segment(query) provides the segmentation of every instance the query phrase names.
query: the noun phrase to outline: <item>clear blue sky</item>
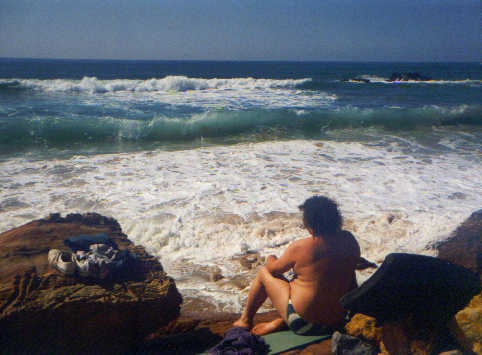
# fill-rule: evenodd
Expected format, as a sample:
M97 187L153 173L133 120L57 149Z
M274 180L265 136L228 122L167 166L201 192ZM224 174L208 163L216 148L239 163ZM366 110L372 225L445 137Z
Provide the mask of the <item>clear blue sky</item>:
M481 0L202 0L0 0L0 57L73 58L154 59L248 60L333 60L366 61L481 61Z

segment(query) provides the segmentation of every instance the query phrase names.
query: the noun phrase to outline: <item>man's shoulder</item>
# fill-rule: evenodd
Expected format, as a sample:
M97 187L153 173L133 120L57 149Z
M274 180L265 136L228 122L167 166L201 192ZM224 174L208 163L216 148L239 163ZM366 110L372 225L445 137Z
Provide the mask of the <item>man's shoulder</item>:
M360 248L358 243L354 235L349 231L345 230L341 230L340 233L340 238L345 248L358 254L360 252Z
M312 244L313 242L313 238L311 237L307 237L303 238L297 239L290 243L289 247L292 248L297 248Z

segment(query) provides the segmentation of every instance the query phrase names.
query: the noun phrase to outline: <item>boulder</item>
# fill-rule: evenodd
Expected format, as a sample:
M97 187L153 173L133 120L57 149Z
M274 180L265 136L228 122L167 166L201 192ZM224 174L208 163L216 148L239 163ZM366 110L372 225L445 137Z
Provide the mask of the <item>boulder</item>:
M388 80L389 82L398 81L427 81L432 80L430 77L424 76L420 74L417 72L412 72L402 73L394 72L394 74L393 72Z
M338 332L336 332L332 335L331 348L333 355L374 355L378 354L378 347L372 344L365 342L359 338Z
M436 245L439 258L456 263L470 269L482 278L481 272L482 270L482 208L474 213L465 221L450 235L448 239Z
M122 232L118 223L114 219L92 213L83 215L71 214L64 218L55 213L48 218L38 220L0 234L0 342L5 353L122 353L132 350L150 334L178 317L182 300L173 280L166 275L157 259L147 254L143 247L133 245ZM127 249L136 255L135 261L115 278L99 281L64 275L49 266L47 258L48 251L53 248L69 251L63 240L76 234L93 234L106 233L122 249Z
M482 354L482 298L480 294L473 298L467 307L457 313L455 317L449 326L451 332L467 352L471 351L477 354Z
M345 326L346 333L350 335L355 336L367 341L375 343L379 342L381 338L381 326L376 323L376 318L372 317L360 313L356 313Z

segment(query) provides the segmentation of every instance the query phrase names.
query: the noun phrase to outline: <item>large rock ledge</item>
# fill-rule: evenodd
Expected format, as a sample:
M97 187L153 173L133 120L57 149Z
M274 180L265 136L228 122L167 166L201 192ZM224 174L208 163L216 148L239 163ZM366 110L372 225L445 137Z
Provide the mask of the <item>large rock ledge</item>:
M473 212L470 217L459 226L450 236L447 240L443 241L436 246L438 253L438 257L461 265L469 269L478 274L482 282L482 208L480 210Z
M118 223L113 219L92 213L82 215L73 213L64 218L55 213L46 219L34 221L0 235L0 341L3 353L119 353L133 350L151 333L175 319L179 316L182 299L173 281L165 274L160 263L140 246L134 246L123 233ZM122 249L126 248L136 254L136 261L120 278L99 283L65 276L48 266L47 252L52 248L68 250L63 242L65 238L79 234L91 234L106 233Z

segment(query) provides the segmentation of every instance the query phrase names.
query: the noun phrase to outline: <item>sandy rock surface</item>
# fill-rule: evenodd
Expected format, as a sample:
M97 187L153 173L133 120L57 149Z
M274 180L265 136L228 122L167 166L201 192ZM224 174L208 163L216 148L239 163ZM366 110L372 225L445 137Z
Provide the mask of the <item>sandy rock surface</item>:
M149 334L179 316L181 299L173 281L164 272L159 262L145 252L144 248L134 246L122 232L120 226L115 220L95 214L73 214L63 218L56 214L46 219L32 222L4 233L0 234L0 330L0 342L7 353L25 352L30 353L117 353L133 349ZM115 278L103 281L84 279L77 276L66 276L48 265L47 255L50 248L69 250L64 244L64 239L79 234L92 234L105 233L122 249L128 249L136 255L136 259Z

